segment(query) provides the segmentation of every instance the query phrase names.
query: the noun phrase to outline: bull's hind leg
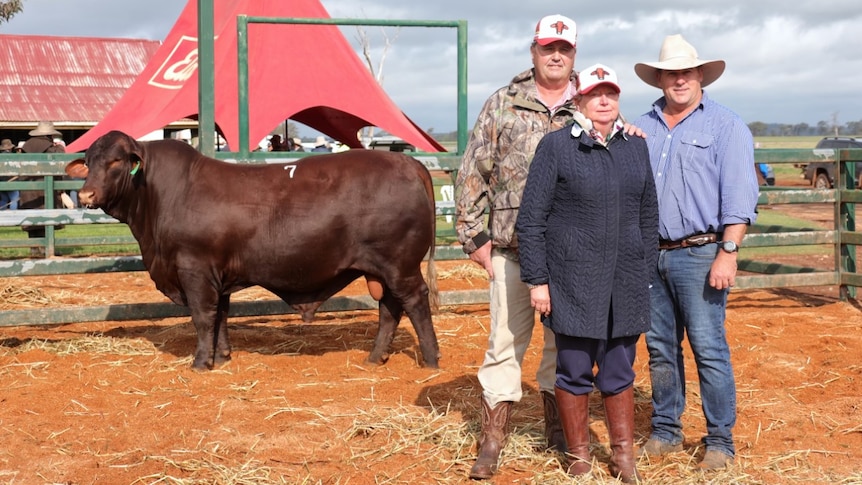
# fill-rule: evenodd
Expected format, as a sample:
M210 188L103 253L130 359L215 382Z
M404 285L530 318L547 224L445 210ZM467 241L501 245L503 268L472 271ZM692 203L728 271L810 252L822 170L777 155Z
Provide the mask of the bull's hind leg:
M428 296L428 289L426 284L422 281L420 276L420 286L404 298L403 305L406 313L412 324L417 335L423 360L425 366L431 368L439 368L439 363L440 353L437 339L433 324Z
M433 325L428 295L429 290L419 270L415 275L392 279L395 283L394 287L388 288L380 305L380 327L375 347L375 351L381 343L381 336L389 323L389 318L392 318L391 329L386 349L393 339L395 330L403 313L406 313L414 328L418 339L424 366L432 368L438 368L440 355L437 338ZM398 309L397 313L393 312L384 320L384 306ZM394 299L393 303L388 302Z
M390 291L385 291L379 305L379 320L378 331L370 354L367 361L374 364L382 364L389 360L390 353L390 348L394 338L395 331L403 314L403 308L400 302L392 295Z

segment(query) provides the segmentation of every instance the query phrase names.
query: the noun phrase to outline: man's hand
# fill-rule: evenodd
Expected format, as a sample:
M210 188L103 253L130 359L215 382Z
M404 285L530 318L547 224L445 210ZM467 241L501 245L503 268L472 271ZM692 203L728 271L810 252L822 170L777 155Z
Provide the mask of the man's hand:
M709 277L709 285L718 290L729 289L733 287L735 283L735 278L737 271L737 253L728 253L720 249L717 255L711 266Z
M488 273L489 279L493 281L494 277L491 259L491 253L492 245L490 240L473 252L469 254L469 258L485 269Z
M630 136L637 136L645 139L647 137L641 128L635 125L628 123L624 123L623 129L626 134Z

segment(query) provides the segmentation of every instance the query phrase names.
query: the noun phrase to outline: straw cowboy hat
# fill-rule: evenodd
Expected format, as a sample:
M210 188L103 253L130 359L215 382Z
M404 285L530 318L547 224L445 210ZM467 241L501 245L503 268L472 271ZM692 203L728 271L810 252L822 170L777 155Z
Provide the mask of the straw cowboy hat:
M702 87L706 87L719 78L725 69L725 60L703 60L699 59L695 48L690 44L679 34L666 36L662 45L659 56L659 61L654 63L637 63L634 69L639 78L649 85L661 89L658 83L657 74L659 70L674 71L702 67L703 73Z
M40 121L35 129L29 132L29 136L59 136L62 134L55 129L53 122L47 121Z

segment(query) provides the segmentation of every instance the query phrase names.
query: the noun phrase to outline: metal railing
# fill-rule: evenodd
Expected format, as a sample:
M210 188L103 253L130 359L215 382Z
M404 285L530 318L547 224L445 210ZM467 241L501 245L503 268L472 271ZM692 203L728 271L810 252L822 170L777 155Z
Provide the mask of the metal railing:
M827 190L816 190L805 188L763 188L758 201L762 205L829 203L834 207L834 223L831 229L806 228L802 230L781 227L754 225L743 242L746 248L810 245L831 245L835 263L835 271L779 264L768 260L740 259L738 268L751 274L737 278L738 289L838 285L841 298L855 297L855 289L862 285L862 276L856 270L856 247L862 245L862 233L855 230L855 204L862 201L862 191L853 187L852 162L862 160L862 150L843 150L827 161L836 163L840 187ZM25 258L0 260L0 277L134 271L144 271L140 256L100 257L50 257L58 247L136 243L130 235L107 238L93 237L58 237L53 230L56 225L105 224L120 224L100 210L57 209L47 206L44 210L0 211L0 227L15 228L25 225L43 225L47 229L44 239L30 239L20 230L21 237L0 238L0 250L41 244L46 250L49 257L37 259ZM30 310L0 311L0 325L63 323L82 321L156 318L187 315L187 309L168 303L152 303L89 308L57 308ZM81 188L82 180L62 180L65 164L77 156L70 154L48 155L0 155L0 176L42 176L43 181L0 181L0 190L21 189L42 190L48 195L60 190L75 190ZM439 188L452 184L460 162L458 156L417 154L417 158L436 174L435 185ZM812 161L811 150L757 150L757 163L786 164ZM258 315L292 313L292 309L278 301L232 304L232 315ZM453 226L444 219L455 214L452 200L443 200L438 189L438 237L452 240ZM375 302L361 298L334 298L321 311L376 308ZM444 304L483 303L487 301L487 291L478 290L470 292L451 292L443 297ZM436 247L436 259L464 259L459 245L446 243ZM268 163L285 160L282 156L252 159L242 163ZM239 162L235 153L219 153L224 160Z

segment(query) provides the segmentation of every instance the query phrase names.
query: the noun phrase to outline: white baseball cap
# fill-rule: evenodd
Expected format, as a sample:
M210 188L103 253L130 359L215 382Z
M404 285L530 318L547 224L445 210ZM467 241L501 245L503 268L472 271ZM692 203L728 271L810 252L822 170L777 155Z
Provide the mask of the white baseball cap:
M570 18L560 15L551 15L543 17L537 24L534 37L534 41L541 45L547 45L558 40L562 40L567 42L574 46L576 45L577 37L577 32L576 23Z
M614 88L618 93L621 91L615 70L612 69L602 64L594 64L580 71L579 76L580 85L578 89L578 94L586 94L599 85L605 84Z

